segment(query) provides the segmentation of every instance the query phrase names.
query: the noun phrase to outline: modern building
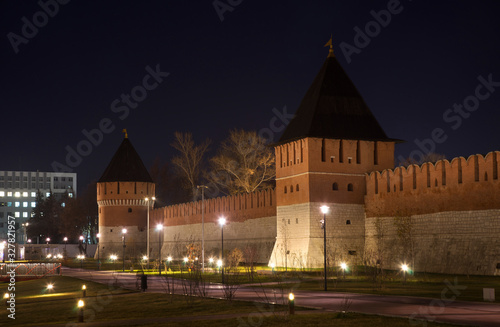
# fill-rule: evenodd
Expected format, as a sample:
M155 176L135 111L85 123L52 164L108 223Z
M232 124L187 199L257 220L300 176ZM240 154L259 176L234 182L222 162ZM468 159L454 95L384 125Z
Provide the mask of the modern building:
M15 221L15 229L17 233L16 239L16 243L21 244L25 242L23 229L23 225L28 221L36 205L37 192L40 191L44 198L51 195L57 198L61 197L67 193L69 197L75 197L77 186L77 173L16 171L0 171L0 240L7 238L8 226L8 216L14 217Z

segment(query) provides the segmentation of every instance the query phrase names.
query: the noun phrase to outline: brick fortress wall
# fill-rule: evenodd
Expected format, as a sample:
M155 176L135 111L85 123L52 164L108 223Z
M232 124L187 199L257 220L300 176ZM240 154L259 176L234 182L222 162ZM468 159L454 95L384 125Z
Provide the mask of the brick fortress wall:
M466 159L462 157L430 163L375 172L366 175L367 193L365 197L366 217L366 231L365 254L366 260L374 262L381 260L383 265L394 268L406 260L419 271L485 274L499 274L497 266L500 262L500 254L497 250L500 246L500 184L498 175L500 151L494 151L485 155L472 155Z
M256 262L268 262L276 237L276 195L275 190L265 190L248 194L242 194L205 200L204 209L204 216L205 250L206 260L212 256L219 258L221 246L221 229L218 223L218 219L223 216L228 221L224 227L224 250L230 251L236 247L243 251L248 245L257 251ZM176 259L183 258L187 254L186 246L191 243L201 244L202 238L202 200L194 202L174 205L152 210L150 214L150 223L152 227L161 222L165 227L163 233L162 257L170 255ZM153 231L151 236L152 250L151 254L153 260L158 254L158 235Z

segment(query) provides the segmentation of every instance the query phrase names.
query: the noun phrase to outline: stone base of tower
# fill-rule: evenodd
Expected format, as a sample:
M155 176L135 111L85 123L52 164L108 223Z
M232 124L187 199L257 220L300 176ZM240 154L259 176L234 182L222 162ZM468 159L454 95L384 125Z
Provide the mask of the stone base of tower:
M342 261L351 264L361 264L364 251L365 213L364 205L356 204L321 203L304 203L277 207L277 239L268 265L273 264L277 267L306 268L319 268L324 266L324 236L321 221L324 215L319 211L322 205L330 206L330 210L326 217L327 265L332 266L338 266Z
M136 260L146 254L146 249L147 237L146 230L139 230L137 226L100 226L99 231L101 235L99 243L99 256L101 260L109 260L111 255L116 255L120 262L123 258L124 249L123 246L125 244L125 260L131 259ZM125 235L125 242L122 239L122 230L127 228L127 232ZM95 258L97 259L98 254L96 250Z

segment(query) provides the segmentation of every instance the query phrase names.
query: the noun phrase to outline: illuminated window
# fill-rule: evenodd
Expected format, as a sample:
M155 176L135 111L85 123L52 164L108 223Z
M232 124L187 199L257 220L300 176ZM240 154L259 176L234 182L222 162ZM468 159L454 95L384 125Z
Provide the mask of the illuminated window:
M28 202L23 202L23 207L28 207Z
M68 193L68 197L71 198L73 198L73 193Z
M21 196L20 192L15 192L14 196L16 197L20 197Z
M15 207L20 207L20 202L15 202Z
M12 197L12 192L9 192L8 191L7 196Z
M28 218L28 212L23 212L23 218Z
M15 217L18 218L20 217L20 212L15 212Z
M31 192L31 197L36 197L36 192Z
M5 192L4 191L0 191L0 197L4 197L5 196Z
M46 197L50 197L50 192L47 192L46 195Z
M36 202L31 202L31 207L34 208L36 207Z
M65 203L63 203L65 202L61 203L61 207L65 208L63 207L65 207Z
M24 197L28 197L28 192L23 192L22 196Z

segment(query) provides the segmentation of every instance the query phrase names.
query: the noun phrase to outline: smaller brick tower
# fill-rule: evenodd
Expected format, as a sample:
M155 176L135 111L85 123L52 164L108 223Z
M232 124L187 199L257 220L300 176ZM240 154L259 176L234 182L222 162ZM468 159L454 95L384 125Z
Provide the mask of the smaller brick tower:
M355 262L362 256L364 249L365 218L364 197L366 193L365 173L390 168L394 166L394 145L398 140L388 138L359 93L335 57L330 44L330 51L328 56L278 143L275 147L276 168L277 238L269 264L292 267L321 267L323 263L323 232L320 221L324 218L319 208L324 205L329 206L329 212L326 216L327 246L327 256L331 265L337 265L340 260Z
M100 257L104 259L115 253L121 259L123 255L122 229L128 229L125 235L126 253L125 258L135 258L146 253L147 223L147 206L154 202L145 200L155 195L155 186L148 172L125 132L125 137L102 176L97 184L97 198L99 214L99 232L101 236L99 241Z

